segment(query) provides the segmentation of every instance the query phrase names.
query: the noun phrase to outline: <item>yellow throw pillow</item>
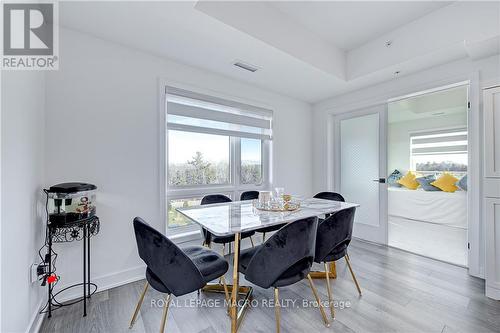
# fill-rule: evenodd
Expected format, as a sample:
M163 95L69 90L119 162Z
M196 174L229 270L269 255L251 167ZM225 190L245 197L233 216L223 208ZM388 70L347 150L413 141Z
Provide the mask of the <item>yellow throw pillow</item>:
M430 184L438 188L445 192L455 192L458 188L455 184L460 180L450 174L445 172L444 174L435 181Z
M416 190L418 188L419 184L416 180L416 175L410 171L406 174L406 175L397 181L400 184L407 188L412 190Z

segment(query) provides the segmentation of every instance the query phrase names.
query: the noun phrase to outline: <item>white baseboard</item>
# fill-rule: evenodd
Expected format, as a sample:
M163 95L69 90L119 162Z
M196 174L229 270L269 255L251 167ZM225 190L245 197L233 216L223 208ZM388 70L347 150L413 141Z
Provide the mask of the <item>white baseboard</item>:
M25 333L38 333L45 317L45 314L39 314L40 310L44 306L46 301L45 297L42 297L31 318Z
M144 264L139 266L121 271L108 274L98 277L92 278L91 282L96 284L98 288L97 292L103 291L133 282L140 280L145 278L145 273L146 267ZM81 288L73 288L73 290L68 290L67 292L61 293L61 297L57 297L59 302L65 302L69 301L74 300L82 296ZM59 289L60 291L68 285L62 285ZM72 283L67 284L71 285Z
M500 300L500 289L498 289L494 287L487 285L486 286L486 296L495 300Z

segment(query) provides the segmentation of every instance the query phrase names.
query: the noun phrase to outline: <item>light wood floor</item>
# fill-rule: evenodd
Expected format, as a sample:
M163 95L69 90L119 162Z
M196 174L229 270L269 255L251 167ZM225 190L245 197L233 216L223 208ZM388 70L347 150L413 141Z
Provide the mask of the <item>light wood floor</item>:
M283 300L281 332L446 332L500 332L500 302L491 300L484 296L484 284L482 280L470 277L465 269L404 252L399 250L353 240L350 250L351 261L364 295L359 298L343 259L339 261L337 267L339 277L332 282L334 299L350 306L336 309L337 318L328 329L324 326L317 308L303 307L302 300L314 300L306 280L281 290L279 297ZM90 302L87 318L81 318L81 305L75 305L57 310L51 319L45 319L40 332L158 332L162 310L151 302L161 300L162 294L150 289L145 298L140 315L133 329L128 330L128 324L139 295L145 281L140 281L95 294ZM177 299L176 306L171 306L165 332L201 332L206 333L230 331L229 319L223 307L191 306L190 300L223 302L223 296L218 294L202 294L198 297L196 292ZM273 299L273 291L254 288L254 299L261 305L248 310L240 328L240 332L275 332L274 309L262 305L264 301ZM325 280L315 280L322 300L327 301ZM284 304L288 299L289 307ZM295 299L295 307L291 306Z

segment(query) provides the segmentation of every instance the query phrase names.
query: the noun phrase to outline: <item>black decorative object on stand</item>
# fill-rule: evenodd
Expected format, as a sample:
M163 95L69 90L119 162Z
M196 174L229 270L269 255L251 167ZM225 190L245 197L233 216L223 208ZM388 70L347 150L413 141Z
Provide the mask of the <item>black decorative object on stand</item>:
M90 243L91 237L97 235L100 229L100 221L96 215L95 194L97 187L91 184L83 183L64 183L53 186L46 190L46 208L47 218L45 243L38 253L43 263L48 265L48 269L43 276L42 285L47 284L48 292L48 300L46 305L39 313L48 313L48 318L52 316L52 311L63 306L67 306L83 301L83 316L86 316L86 302L97 289L97 285L91 282L90 277L91 249ZM60 278L56 274L55 262L58 254L53 249L53 243L65 243L75 241L83 241L82 247L83 251L83 282L71 285L54 294L53 290ZM79 286L84 288L82 298L62 304L55 298L62 292ZM41 253L44 248L48 249L44 257Z

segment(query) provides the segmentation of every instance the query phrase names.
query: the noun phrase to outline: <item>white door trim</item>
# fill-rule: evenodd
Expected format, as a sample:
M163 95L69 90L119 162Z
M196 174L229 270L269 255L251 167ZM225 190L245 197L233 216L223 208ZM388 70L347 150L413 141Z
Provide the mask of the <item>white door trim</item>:
M479 73L475 72L471 76L469 81L468 98L470 105L468 112L468 176L468 194L467 198L468 218L468 241L469 245L468 258L468 267L470 275L482 278L485 278L485 251L484 242L485 238L482 211L482 175L483 171L482 164L483 159L482 118L482 113L480 107L480 94Z

